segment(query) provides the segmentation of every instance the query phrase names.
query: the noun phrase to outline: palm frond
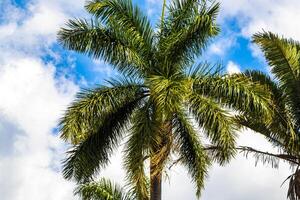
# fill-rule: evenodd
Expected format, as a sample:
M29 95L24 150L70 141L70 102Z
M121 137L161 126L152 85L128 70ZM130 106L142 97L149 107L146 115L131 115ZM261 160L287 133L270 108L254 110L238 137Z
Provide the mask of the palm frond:
M181 113L174 115L173 124L173 129L175 136L176 141L179 147L179 154L181 157L180 162L186 166L192 178L195 183L197 192L196 193L199 198L202 190L204 186L204 181L207 174L208 168L210 164L210 161L204 150L199 137L194 128L190 123L187 116Z
M128 40L135 44L136 48L140 51L143 51L142 55L150 56L151 51L153 48L154 33L149 20L145 14L136 6L133 5L131 0L93 0L86 3L86 9L92 14L103 21L105 24L118 31L125 32L127 40Z
M280 87L282 91L284 91L286 98L287 98L286 105L290 107L290 113L293 113L295 119L299 127L300 125L300 63L299 61L300 57L300 44L293 40L289 40L282 38L277 35L270 32L264 32L253 35L253 41L259 45L263 51L271 68L272 72L279 81Z
M175 0L170 3L170 4L168 8L169 15L168 16L166 24L167 28L169 32L173 31L174 32L179 31L183 28L184 28L189 24L191 20L197 13L199 0Z
M119 80L112 80L109 82L110 86L100 86L94 89L87 90L83 90L77 94L76 100L68 108L60 122L60 127L61 137L65 140L71 142L72 144L76 144L82 141L91 134L97 131L98 127L104 124L102 119L106 119L106 115L111 115L114 111L123 106L127 103L137 98L140 98L146 95L146 91L142 85L136 82L127 79Z
M212 143L218 146L223 151L219 151L220 154L215 154L215 158L221 165L228 161L234 156L235 152L235 141L236 135L235 130L237 129L237 125L227 111L220 107L220 105L211 99L201 95L197 94L192 94L189 98L189 107L190 111L195 117L200 126L210 139Z
M67 23L66 27L61 29L58 34L58 40L65 48L86 54L96 59L101 58L106 62L110 64L123 73L129 74L130 75L141 76L144 74L146 65L145 60L140 53L142 52L129 42L125 37L121 37L121 32L117 32L109 27L104 27L97 19L88 21L81 19L74 19L76 20L71 20Z
M287 194L287 198L289 198L291 200L300 200L300 172L299 168L297 168L294 174L290 175L286 180L290 179L289 184L289 186Z
M199 77L216 76L223 74L224 70L224 67L220 64L211 64L207 62L202 62L195 65L191 66L187 72L186 75L187 77L192 79L196 79Z
M227 75L223 76L219 75L200 77L194 79L193 89L196 93L207 96L215 100L223 105L236 111L244 113L244 112L251 113L255 114L261 118L265 119L267 123L270 120L273 113L273 108L271 95L267 87L254 82L250 78L243 74L235 74L233 75Z
M205 6L198 6L201 8L198 12L189 23L186 27L178 31L171 32L170 34L161 40L159 46L162 57L162 61L166 67L165 72L169 73L173 73L178 71L178 69L182 69L184 68L193 62L195 57L201 54L202 51L206 46L210 38L217 35L219 31L218 27L215 23L216 18L219 8L219 4L215 4L208 8Z
M122 188L116 184L115 184L109 180L103 178L98 181L81 184L76 188L74 193L79 196L83 200L134 200L134 195L128 192L127 192Z
M69 113L66 114L65 120L62 121L62 137L69 138L67 137L75 138L75 146L68 152L68 156L64 163L63 171L65 178L69 179L73 177L79 182L90 180L97 171L108 163L109 157L118 144L120 138L124 129L129 122L129 118L144 96L144 94L139 92L127 90L128 91L119 89L117 93L113 92L115 88L100 92L84 93L83 98L79 98L79 101L69 109ZM77 134L82 137L78 140ZM125 94L120 92L129 92Z
M277 168L278 168L279 162L281 160L287 162L292 165L295 166L299 165L299 163L298 159L294 156L286 154L278 154L267 152L262 151L255 149L251 147L243 146L241 146L236 148L240 153L244 153L242 154L247 157L250 154L252 154L256 161L256 165L258 162L262 162L264 164L270 164L272 167Z
M180 104L183 100L184 96L186 93L186 89L184 86L186 85L185 81L182 76L178 75L180 76L175 75L173 79L173 77L166 78L163 76L153 76L147 79L146 82L150 85L151 95L156 107L159 112L164 113L164 115L168 115L170 116L165 116L165 118L171 117L171 113L180 107Z
M155 116L155 112L151 104L148 103L139 110L134 114L132 121L132 127L130 132L129 139L126 144L124 160L125 165L127 173L127 177L131 186L133 187L132 189L137 196L137 199L142 200L149 199L149 195L148 178L145 174L145 168L144 163L146 158L149 157L151 150L151 145L153 138L153 134L157 128L157 124Z
M261 72L257 71L248 71L244 74L250 77L253 82L258 82L262 85L266 86L269 90L271 94L273 109L273 114L271 122L266 124L264 120L260 120L251 114L254 113L244 113L244 116L239 119L239 122L243 125L263 134L268 138L270 142L278 146L278 142L281 141L280 147L284 149L291 152L299 150L299 138L296 133L298 132L294 126L294 122L292 118L289 113L285 104L286 100L286 96L284 95L284 91L282 91L277 83L273 81L270 77Z

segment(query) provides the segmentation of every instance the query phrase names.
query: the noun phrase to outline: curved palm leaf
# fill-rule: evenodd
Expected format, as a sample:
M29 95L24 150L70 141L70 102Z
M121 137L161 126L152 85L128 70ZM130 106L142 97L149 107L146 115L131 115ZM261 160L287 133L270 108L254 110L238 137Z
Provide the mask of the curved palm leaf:
M94 1L89 1L86 5L87 10L92 14L99 18L103 21L108 24L112 22L118 24L117 28L120 28L127 33L128 39L132 39L140 43L142 51L145 47L148 51L149 54L152 49L153 41L154 37L154 33L147 16L143 14L138 7L132 5L132 1L126 0L92 0Z
M270 32L265 32L253 35L253 41L258 44L259 44L263 51L271 68L273 74L279 81L280 85L280 89L283 91L287 98L285 102L289 108L289 112L294 115L297 125L300 126L300 86L300 61L299 63L300 55L300 44L293 40L289 40L281 38L277 35Z
M124 189L108 180L107 180L103 178L99 180L101 181L93 182L89 182L78 186L75 191L75 194L81 197L82 200L135 200L134 195L130 193L125 191Z
M137 195L138 199L149 199L148 178L145 173L145 166L144 162L149 154L151 149L151 145L153 138L153 133L157 127L157 123L155 117L154 111L149 104L145 104L141 110L137 111L133 117L132 121L133 127L132 125L130 137L126 144L125 153L125 159L124 159L127 175L129 181L134 187L133 189L135 194Z
M62 137L69 139L75 144L74 148L68 152L68 157L65 161L63 170L65 178L70 178L74 177L78 182L89 180L99 169L107 164L109 160L109 156L117 145L123 131L129 121L129 117L139 104L141 99L145 97L144 91L139 87L135 85L120 85L122 86L112 88L102 87L92 91L88 91L80 94L78 98L69 109L61 123ZM106 105L106 107L101 107L102 103ZM124 92L128 93L120 93L120 91ZM99 117L103 120L98 120Z
M100 22L96 19L92 19L89 21L82 19L74 19L76 20L71 20L67 23L67 27L60 30L58 34L58 38L60 42L65 48L86 54L97 59L100 58L109 63L116 68L122 72L131 75L142 76L144 72L145 67L147 64L140 53L139 49L136 48L134 44L130 41L120 32L109 27L103 27Z
M192 94L189 98L190 109L199 124L199 126L203 128L203 130L208 136L211 140L213 144L215 144L221 148L220 154L216 154L215 157L222 165L231 158L235 153L235 133L236 125L234 121L227 111L222 108L215 102L211 99L198 94Z
M183 28L177 31L172 32L160 41L160 44L159 44L163 62L164 62L166 68L164 72L173 74L179 70L177 69L182 69L192 64L195 57L199 55L205 47L210 38L218 34L219 30L215 23L216 15L219 9L219 4L214 4L211 8L207 9L207 7L203 5L197 13L187 25Z
M179 112L174 118L173 122L174 132L177 142L179 146L179 155L182 157L181 162L187 167L190 174L191 174L192 178L196 185L197 192L197 196L200 197L202 188L204 187L204 180L207 174L208 168L210 161L207 155L204 150L200 140L195 130L188 120L186 116Z

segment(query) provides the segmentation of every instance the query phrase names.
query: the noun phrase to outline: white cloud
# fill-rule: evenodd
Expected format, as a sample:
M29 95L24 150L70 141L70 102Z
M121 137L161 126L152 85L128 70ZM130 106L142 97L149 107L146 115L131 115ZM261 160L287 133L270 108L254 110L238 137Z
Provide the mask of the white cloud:
M0 17L0 90L1 94L0 103L0 137L1 141L0 156L0 186L1 200L10 200L37 199L42 200L65 199L73 199L73 184L63 179L60 171L61 161L66 145L52 132L57 125L58 120L78 89L71 79L67 79L64 74L58 73L54 64L43 60L42 56L47 55L59 60L57 53L51 50L51 46L56 42L56 34L59 27L63 24L70 14L81 11L83 0L69 2L57 0L53 1L34 0L26 2L26 8L15 7L10 1L5 1L1 9L5 10Z
M267 31L271 31L278 34L293 38L300 41L300 28L296 28L300 26L300 20L296 20L300 18L300 1L296 0L254 0L250 1L246 0L224 0L221 4L221 14L219 18L221 22L222 21L229 19L235 18L238 22L238 24L244 37L250 38L254 33L260 32L263 30Z
M214 40L212 44L210 45L208 49L208 53L212 55L224 56L228 51L230 48L236 44L236 36L232 36L234 35L228 37L226 36L222 37L217 40Z
M241 72L240 68L241 67L232 61L229 61L226 67L227 72L230 74L239 73Z
M5 186L0 188L1 194L1 198L5 200L11 199L15 200L30 199L66 199L67 197L72 200L72 185L63 180L61 174L54 170L55 166L53 165L61 155L64 145L57 136L53 135L52 130L56 125L57 121L65 107L71 100L78 88L72 82L63 78L55 79L55 70L54 66L50 65L45 66L42 62L35 58L19 58L11 57L5 62L1 62L0 67L0 89L1 93L0 106L0 111L1 115L0 122L2 126L1 137L7 138L9 133L11 140L10 142L5 144L4 148L12 153L0 155L0 185Z

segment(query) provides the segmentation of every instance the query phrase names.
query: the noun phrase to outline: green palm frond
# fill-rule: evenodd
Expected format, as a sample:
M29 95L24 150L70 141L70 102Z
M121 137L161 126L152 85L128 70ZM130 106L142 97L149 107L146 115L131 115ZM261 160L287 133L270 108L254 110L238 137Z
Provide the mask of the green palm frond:
M182 159L180 160L182 164L186 166L196 186L197 193L196 193L198 197L200 197L202 188L204 187L204 182L207 175L208 168L210 164L210 161L204 150L199 137L197 133L194 128L188 120L186 115L179 113L174 117L173 122L174 132L177 143L179 147L179 154Z
M233 157L235 153L235 143L236 135L235 131L237 128L234 120L230 117L229 112L220 107L220 105L211 99L198 94L194 94L189 97L189 102L190 106L189 108L191 112L195 117L200 126L210 139L212 143L218 146L222 151L218 152L221 154L216 154L215 157L220 164L223 164Z
M151 150L151 145L153 138L153 133L157 130L157 126L158 126L156 121L155 112L150 104L146 104L141 110L137 111L133 117L132 121L133 127L132 125L131 132L128 142L126 143L125 154L126 155L124 161L127 173L127 177L129 181L134 187L133 189L136 194L138 199L142 199L144 200L149 199L148 180L147 176L145 174L145 165L144 163L146 158L149 157Z
M81 182L91 178L100 168L106 165L109 160L109 156L117 145L123 131L127 124L132 113L137 107L145 96L144 91L141 91L139 86L134 85L115 85L115 87L109 88L105 87L101 87L97 89L79 94L78 98L68 110L61 122L61 127L62 137L71 141L76 145L68 152L68 156L64 163L64 167L63 171L66 178L70 178L74 177L77 181ZM99 116L102 120L97 120ZM101 106L104 103L106 107ZM127 93L121 93L120 91L125 92Z
M182 76L176 76L168 78L166 78L163 76L153 76L148 79L147 80L147 84L151 85L150 86L152 100L153 100L157 108L157 112L165 113L166 114L170 116L173 112L179 108L182 101L186 93L186 89L184 86L186 85L185 81Z
M193 85L193 89L198 93L209 97L217 100L217 102L222 104L231 109L241 112L255 113L262 118L268 121L272 113L272 102L271 95L268 91L268 88L264 86L252 81L250 78L243 74L236 74L232 75L225 75L227 76L219 75L211 76L199 77L195 79Z
M199 0L176 0L172 1L168 8L169 14L166 23L167 29L170 31L176 32L186 27L188 23L190 23L193 15L194 17L197 13L198 8L199 4L198 5Z
M224 73L224 69L223 65L219 64L211 64L207 62L202 62L195 65L191 66L187 72L186 76L187 76L188 79L190 79L194 80L198 78L204 77L211 76L211 77L218 76L222 75Z
M219 30L215 22L216 13L218 13L219 8L219 4L214 4L211 8L207 9L204 5L200 11L186 27L178 31L172 33L161 40L159 44L163 62L166 66L165 73L173 73L191 64L195 57L199 55L206 46L210 38L218 34Z
M117 69L122 72L131 75L143 76L145 67L147 65L140 50L136 48L135 44L130 41L120 32L114 30L109 27L105 27L96 19L92 19L89 21L82 19L74 19L76 20L71 20L67 23L66 27L61 29L58 34L58 40L65 48L86 54L97 59L100 58L109 63Z
M77 195L83 200L135 200L134 195L130 193L125 191L124 189L110 181L103 178L98 181L81 184L76 188L75 193Z
M139 43L140 46L145 47L148 51L149 54L152 49L153 45L154 33L149 20L145 14L136 6L133 5L131 0L91 0L86 5L86 9L92 14L103 21L107 24L112 25L117 24L117 27L120 28L120 31L124 31L128 34L125 35L130 38L127 39L135 40ZM143 47L138 49L143 50Z
M139 99L147 95L147 91L138 83L128 80L110 80L110 86L101 86L94 89L88 90L84 90L77 94L77 98L67 110L64 116L60 122L61 137L65 140L69 141L74 144L76 144L80 142L93 133L96 132L99 126L104 125L104 122L97 120L98 117L105 119L107 115L109 116L113 114L116 110L124 106L129 102ZM106 105L104 107L100 105Z
M76 181L80 182L84 182L91 179L102 167L106 166L109 161L109 158L118 145L125 127L128 124L130 116L139 103L139 98L129 102L124 105L125 106L119 108L114 112L102 119L103 124L98 128L97 132L90 135L83 141L77 145L67 152L68 156L66 160L64 161L63 172L65 178L70 179L74 177Z
M293 114L299 127L300 125L300 76L300 44L293 40L289 40L282 38L277 35L270 32L264 32L253 35L253 41L259 45L263 51L271 68L271 70L274 75L279 81L280 85L280 89L285 93L287 99L285 104L290 107L289 110Z
M256 116L252 116L251 117L252 113L244 113L244 116L239 118L239 122L243 125L256 131L261 133L266 136L268 140L276 146L283 148L288 151L299 151L299 137L297 137L297 131L293 124L295 124L285 104L286 100L286 96L284 95L284 91L281 90L279 84L271 80L271 78L261 72L257 71L247 71L245 74L250 77L253 81L258 82L263 85L267 87L271 93L272 97L272 103L274 111L272 117L271 123L267 123L263 120L259 120Z

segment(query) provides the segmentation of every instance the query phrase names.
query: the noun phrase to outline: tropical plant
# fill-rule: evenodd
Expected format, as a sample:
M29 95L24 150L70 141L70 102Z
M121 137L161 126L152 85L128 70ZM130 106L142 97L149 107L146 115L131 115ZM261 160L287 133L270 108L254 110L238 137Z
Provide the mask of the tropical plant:
M290 181L287 197L292 200L300 200L300 173L299 169L300 161L300 43L291 39L286 39L270 32L254 34L253 41L260 46L270 66L273 79L264 73L257 71L247 71L246 75L254 81L259 82L263 85L269 88L271 92L274 109L272 120L266 123L263 119L254 116L250 113L244 113L244 116L238 118L238 121L243 125L265 136L279 151L279 153L271 153L247 147L239 149L247 154L253 153L256 158L266 163L270 163L273 167L277 167L279 160L283 160L287 162L296 169L294 174L288 177Z
M133 194L127 191L116 184L115 184L109 180L103 178L96 182L89 182L82 184L79 185L75 190L75 194L79 196L82 200L133 200L135 199Z
M126 137L124 161L128 180L137 195L137 199L161 200L161 191L162 175L173 154L180 157L180 163L186 166L196 186L198 197L200 195L211 159L223 164L235 155L236 130L239 126L234 119L233 112L254 112L267 117L270 105L269 95L265 92L265 88L253 82L243 74L224 75L219 68L199 61L199 57L211 38L217 35L219 31L216 21L219 5L202 0L173 0L167 8L165 0L162 12L162 16L156 29L153 29L148 19L137 6L134 6L130 0L94 0L87 3L86 10L93 15L92 20L77 19L69 21L66 28L62 28L59 33L59 40L65 48L86 54L96 59L102 59L119 71L120 78L108 81L107 85L98 86L94 89L84 90L78 94L77 98L67 110L60 124L61 130L61 137L73 145L64 164L63 174L65 178L69 179L73 178L80 183L89 181L104 167L109 163L110 156L119 145L121 140ZM220 150L208 157L197 132L199 127L207 138ZM148 169L147 161L149 161L150 177L144 172Z

